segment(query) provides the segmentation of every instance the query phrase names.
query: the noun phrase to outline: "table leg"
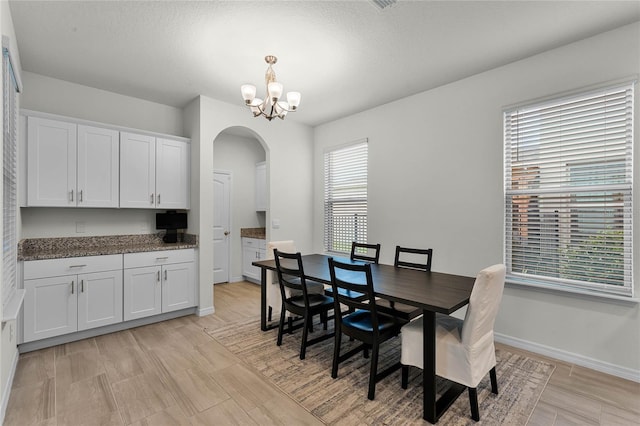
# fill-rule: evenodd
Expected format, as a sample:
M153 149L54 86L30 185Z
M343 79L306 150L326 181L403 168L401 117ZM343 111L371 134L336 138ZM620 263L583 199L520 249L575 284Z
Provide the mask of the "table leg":
M261 306L260 310L261 326L262 331L268 331L267 324L267 295L266 297L267 291L266 287L267 283L267 268L261 268Z
M424 410L423 419L433 424L437 422L436 401L436 361L435 357L436 351L435 346L436 342L435 337L435 312L426 310L423 310L423 402Z

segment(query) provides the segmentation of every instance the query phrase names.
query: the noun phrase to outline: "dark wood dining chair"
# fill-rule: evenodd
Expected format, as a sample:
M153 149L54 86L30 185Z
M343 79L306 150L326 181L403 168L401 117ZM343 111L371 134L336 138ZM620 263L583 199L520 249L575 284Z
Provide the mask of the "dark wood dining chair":
M381 244L372 244L352 242L350 257L351 260L358 260L378 264L379 262Z
M277 341L279 347L282 343L286 311L303 318L300 354L300 359L305 359L307 347L332 337L334 333L325 334L313 339L308 340L308 334L312 327L313 316L319 314L325 330L327 330L328 316L328 311L334 308L334 299L324 294L312 293L308 292L302 261L301 253L285 253L274 249L274 255L282 302ZM295 329L291 315L288 321L288 332L290 333Z
M335 337L333 361L331 374L332 378L337 378L338 368L340 363L357 354L363 352L365 358L369 357L369 349L371 349L371 355L368 394L368 399L373 400L375 396L375 387L377 382L400 368L399 361L378 374L378 357L380 344L398 335L401 327L408 322L399 318L383 314L377 310L370 264L354 264L338 262L332 258L328 259L333 292L337 295L334 299L335 325ZM340 354L341 339L342 333L363 343L343 354ZM355 299L345 296L341 289L362 294L367 298L365 300ZM349 312L340 313L340 304L349 307Z
M398 268L407 268L426 271L426 272L431 270L432 257L433 253L433 249L421 249L396 246L394 266ZM378 300L379 309L383 312L408 320L412 320L422 314L422 309L412 306L396 302L385 300Z

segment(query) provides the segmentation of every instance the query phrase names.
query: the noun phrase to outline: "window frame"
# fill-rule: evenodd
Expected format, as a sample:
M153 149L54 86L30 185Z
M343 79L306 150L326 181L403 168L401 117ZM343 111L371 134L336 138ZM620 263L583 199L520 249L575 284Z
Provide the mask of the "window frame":
M504 187L504 234L503 239L504 261L507 267L507 282L514 284L626 300L634 300L633 255L632 251L633 229L633 201L634 189L633 180L635 108L636 77L548 97L544 99L507 107L503 109ZM614 184L606 184L607 174L600 165L600 184L589 185L585 183L591 179L591 172L587 162L565 162L565 182L553 188L540 187L542 160L532 162L530 176L536 176L531 180L533 187L538 186L537 190L522 191L527 185L521 186L513 173L518 166L513 162L511 147L514 140L513 133L508 120L522 110L527 111L564 105L599 94L625 92L625 123L631 127L624 138L624 146L627 151L624 158L624 173L622 181ZM524 271L514 271L513 252L516 227L523 222L514 219L519 213L515 212L519 204L513 201L527 193L539 204L547 194L571 194L565 199L571 199L571 207L565 207L570 214L563 219L570 228L565 237L569 236L569 246L573 245L574 228L579 228L583 238L585 229L597 229L597 233L606 233L611 229L607 221L603 221L600 228L589 228L589 224L580 226L581 217L588 222L591 216L589 211L585 214L576 209L576 191L580 196L589 197L592 191L598 191L612 198L620 195L625 197L618 207L612 207L603 201L601 215L605 216L608 208L619 215L613 218L623 218L623 222L619 226L622 231L622 243L618 243L622 251L623 264L621 273L624 277L621 285L606 284L570 279L561 277L554 278ZM532 221L540 226L538 232L543 232L543 228L548 222L542 217L532 217ZM537 211L539 216L543 216L542 210L532 210L524 206L525 215ZM600 141L602 147L608 146L606 137ZM527 170L515 174L515 176L526 176ZM519 141L513 145L523 150L523 144L518 145ZM543 261L548 258L541 254L538 260ZM539 137L538 144L545 142L544 137ZM601 165L607 156L599 157ZM562 154L550 153L561 159ZM574 261L564 259L565 265ZM556 272L560 274L561 266L557 266ZM543 181L541 185L549 185L549 181ZM549 124L540 120L541 126ZM582 141L580 147L588 145ZM540 148L535 148L540 156Z
M350 254L352 240L367 244L368 231L368 137L348 143L334 146L325 149L323 156L324 185L323 190L323 210L324 214L323 227L323 247L327 253ZM356 190L350 193L351 197L347 199L333 196L337 191L335 185L330 188L332 177L330 171L333 166L329 163L332 155L340 155L352 149L356 149L364 147L365 152L356 159L362 162L357 164L359 173L349 183L356 186L360 186L360 190ZM355 216L352 237L350 239L344 227L342 231L337 231L334 210L336 205L342 205L343 209ZM336 165L341 168L345 165ZM349 223L345 228L351 227ZM364 183L364 191L361 190ZM355 222L360 219L359 224Z

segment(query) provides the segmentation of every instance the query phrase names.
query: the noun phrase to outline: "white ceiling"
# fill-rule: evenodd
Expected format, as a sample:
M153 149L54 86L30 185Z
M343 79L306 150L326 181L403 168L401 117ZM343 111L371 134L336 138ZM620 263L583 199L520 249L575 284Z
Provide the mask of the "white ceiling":
M259 98L264 94L265 55L272 54L279 58L274 70L286 89L302 92L300 110L286 118L311 125L323 123L487 70L605 31L640 20L640 1L401 1L381 11L369 0L345 1L35 1L11 0L10 5L23 70L181 108L199 94L241 106L240 85L248 82L257 86Z

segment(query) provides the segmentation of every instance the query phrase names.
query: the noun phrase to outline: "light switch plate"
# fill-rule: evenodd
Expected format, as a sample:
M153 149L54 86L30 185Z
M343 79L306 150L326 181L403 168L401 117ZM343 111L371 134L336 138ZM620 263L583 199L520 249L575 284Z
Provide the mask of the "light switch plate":
M272 229L279 229L280 227L280 220L278 219L273 219L272 222Z

